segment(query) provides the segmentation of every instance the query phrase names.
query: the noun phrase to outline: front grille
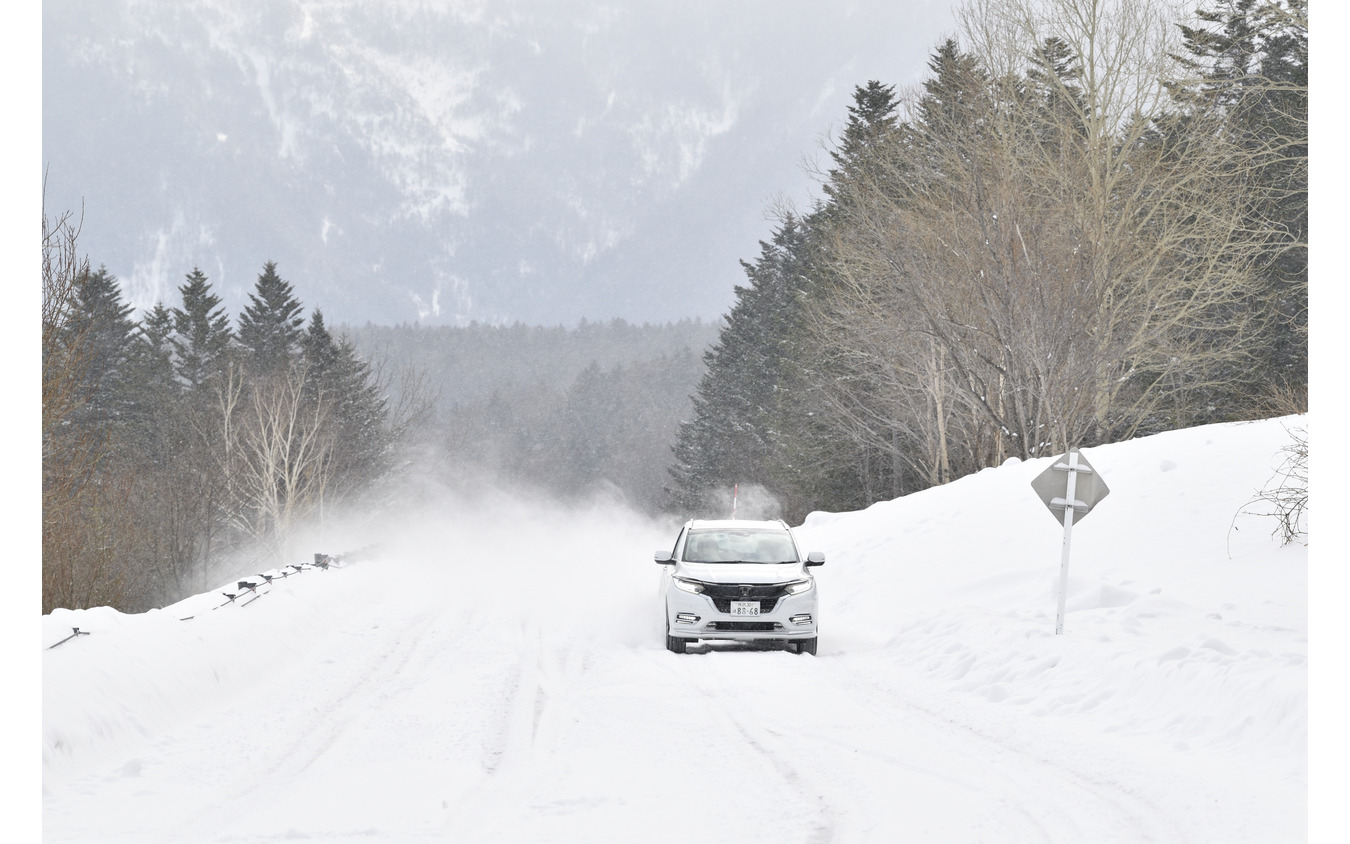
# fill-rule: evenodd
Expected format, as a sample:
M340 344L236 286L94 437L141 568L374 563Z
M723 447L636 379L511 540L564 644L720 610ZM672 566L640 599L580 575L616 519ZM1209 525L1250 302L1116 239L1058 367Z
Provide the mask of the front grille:
M719 612L729 613L731 600L740 601L758 600L760 604L760 613L771 613L780 599L786 595L784 584L726 584L706 583L704 593L710 597Z
M780 624L773 622L715 621L708 624L708 629L718 631L756 631L767 632L782 629Z
M733 598L718 598L714 597L713 602L719 612L724 613L730 613L730 605L732 600L742 601L752 599L739 597ZM760 614L766 614L772 612L777 605L778 599L764 599L759 601L760 605Z

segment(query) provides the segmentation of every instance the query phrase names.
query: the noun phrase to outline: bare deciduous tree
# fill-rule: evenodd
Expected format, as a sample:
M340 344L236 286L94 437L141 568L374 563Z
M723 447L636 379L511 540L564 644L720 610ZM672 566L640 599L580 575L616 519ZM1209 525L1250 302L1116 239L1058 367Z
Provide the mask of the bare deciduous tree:
M65 430L72 416L87 398L81 387L90 352L87 336L70 336L67 330L80 276L88 272L88 260L80 258L77 248L79 224L69 212L50 219L44 207L42 217L42 482L43 612L59 606L83 606L85 543L74 535L80 503L102 449L92 437Z
M1253 268L1262 240L1245 222L1255 197L1253 155L1225 138L1214 114L1176 115L1169 86L1183 75L1176 23L1184 18L1182 5L1164 0L975 0L964 7L960 18L974 53L1002 84L1001 99L1013 98L1016 71L1055 64L1047 45L1064 46L1073 73L1041 72L1042 97L1055 106L1001 111L1003 132L1017 136L1016 156L1029 184L1044 198L1036 214L1057 223L1059 242L1032 241L1027 260L1057 262L1086 286L1093 305L1088 351L1095 366L1093 404L1097 428L1116 436L1129 436L1164 407L1180 413L1179 393L1203 394L1242 379L1251 350L1240 340L1251 337L1262 314L1248 307L1259 291ZM1188 423L1183 414L1169 421L1178 426Z
M247 377L236 364L229 365L218 386L216 427L202 433L215 441L228 496L227 513L231 524L263 545L279 563L288 558L290 533L300 520L311 515L321 515L334 443L332 431L324 424L329 411L326 396L313 394L306 388L305 367L298 365L267 378Z
M1249 338L1259 318L1253 265L1259 246L1243 222L1252 197L1250 155L1224 139L1205 116L1169 114L1166 81L1175 63L1169 18L1159 4L1143 0L975 1L962 16L974 53L963 58L949 51L942 79L907 98L908 123L880 149L871 167L831 189L838 207L829 227L835 281L809 312L824 354L867 388L846 382L833 392L835 413L882 448L899 433L932 483L1013 456L1026 458L1090 441L1126 437L1149 425L1184 425L1194 395L1228 388L1245 377Z

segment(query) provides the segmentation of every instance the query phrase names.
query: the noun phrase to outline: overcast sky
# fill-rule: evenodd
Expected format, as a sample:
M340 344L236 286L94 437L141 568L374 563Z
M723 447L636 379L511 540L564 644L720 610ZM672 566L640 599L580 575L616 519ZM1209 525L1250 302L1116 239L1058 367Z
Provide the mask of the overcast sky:
M43 3L43 163L48 168L47 209L84 207L83 250L123 281L126 297L138 307L177 302L177 287L195 266L206 272L236 314L266 260L275 260L307 308L321 307L330 322L513 322L552 324L617 317L638 321L718 317L732 304L742 270L774 228L765 212L782 199L807 206L814 188L806 164L843 122L855 87L873 79L902 87L922 81L933 46L955 30L949 0L597 2L572 0L390 3L198 0L65 0Z

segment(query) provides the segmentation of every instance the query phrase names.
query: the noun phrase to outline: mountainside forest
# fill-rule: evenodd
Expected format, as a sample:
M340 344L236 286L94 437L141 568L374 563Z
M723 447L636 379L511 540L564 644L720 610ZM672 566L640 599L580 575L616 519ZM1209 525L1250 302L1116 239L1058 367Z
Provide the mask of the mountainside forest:
M308 313L273 261L264 262L248 307L232 319L201 269L186 267L178 299L135 315L111 273L79 252L80 219L43 208L43 607L147 609L205 590L215 580L302 558L328 526L377 520L412 495L489 483L513 484L568 499L607 495L654 514L723 515L730 488L762 493L761 512L799 522L812 510L853 510L1003 463L1193 425L1307 411L1308 33L1306 0L1219 0L1178 21L1152 0L972 0L960 10L960 34L933 49L928 79L911 91L873 80L858 85L811 208L781 210L722 323L584 323L574 329L513 326L328 328L318 307Z

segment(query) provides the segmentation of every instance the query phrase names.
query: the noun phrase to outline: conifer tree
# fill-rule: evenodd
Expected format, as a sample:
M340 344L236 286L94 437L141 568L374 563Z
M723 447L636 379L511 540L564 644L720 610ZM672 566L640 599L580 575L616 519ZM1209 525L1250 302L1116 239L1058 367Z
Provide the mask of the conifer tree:
M173 311L158 303L141 318L137 353L138 375L142 386L137 390L148 389L158 393L165 393L176 387L174 363L174 339L175 321Z
M189 390L195 390L207 382L223 365L233 337L228 317L219 297L215 295L205 274L198 268L194 268L179 289L182 305L173 309L174 335L172 342L175 368L179 378Z
M176 404L181 395L181 385L177 379L174 364L174 316L162 303L158 303L142 317L130 360L127 387L132 407L130 415L134 423L134 429L130 434L136 450L153 461L161 461L165 456L158 446L162 438L161 428L166 417L177 412Z
M136 326L130 317L133 307L123 303L117 279L103 265L97 271L83 274L78 282L72 308L63 333L68 337L81 337L87 344L88 364L81 374L81 387L85 401L71 420L73 424L106 428L101 433L107 435L106 425L125 423L131 409L130 380L136 340Z
M772 489L779 479L775 470L781 463L774 427L782 404L789 401L789 359L799 326L799 294L804 280L796 265L804 233L800 220L789 214L769 243L761 243L761 256L754 264L742 262L750 284L736 287L737 301L728 315L717 344L705 354L705 372L694 397L693 418L681 424L674 451L672 504L682 511L707 514L715 499L708 496L716 490L728 490L737 484L761 484Z
M340 497L376 480L387 467L390 433L387 429L388 404L369 364L361 358L352 344L345 339L335 340L326 327L322 312L316 308L311 317L309 327L298 342L303 354L307 383L311 401L324 403L328 410L328 423L334 431L334 446L332 462L332 490L334 497Z
M169 355L179 388L175 401L161 408L151 458L158 465L159 482L152 494L162 515L160 545L155 562L165 592L175 597L205 586L204 580L222 549L227 546L223 501L226 475L221 432L224 422L220 400L232 388L226 373L235 340L226 311L202 270L194 267L179 288L181 305L169 310L173 325ZM147 342L156 342L163 332L162 316L152 310L145 322ZM146 348L149 384L155 384L154 361L163 362L163 349L157 346Z
M829 171L822 188L826 196L833 200L837 197L841 184L853 179L866 177L875 178L877 174L870 165L875 161L875 152L878 146L892 139L899 126L894 88L873 80L854 89L854 104L847 107L848 120L837 145L829 154L837 167Z
M295 298L291 284L277 276L275 262L268 261L258 278L249 304L239 318L238 339L246 354L246 361L250 371L256 374L273 374L285 371L300 351L303 319L301 303Z
M322 311L316 308L310 318L310 324L300 340L300 344L306 364L309 377L318 384L322 384L332 371L337 362L338 354L337 345L326 327Z

